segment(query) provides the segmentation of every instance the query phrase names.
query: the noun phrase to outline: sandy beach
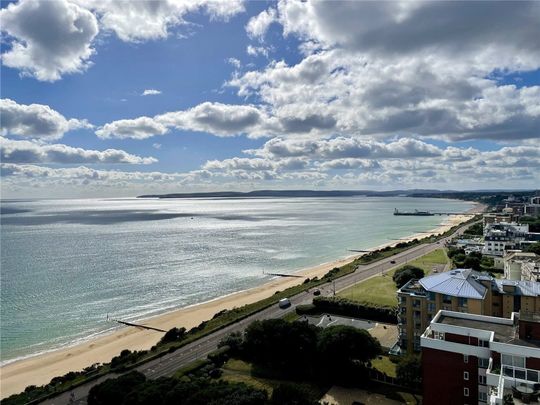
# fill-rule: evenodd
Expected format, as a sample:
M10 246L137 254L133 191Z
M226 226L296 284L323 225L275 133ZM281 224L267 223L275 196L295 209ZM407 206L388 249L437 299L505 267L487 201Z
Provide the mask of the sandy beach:
M155 344L161 337L163 333L129 327L124 327L117 331L80 344L11 363L0 368L0 392L1 398L23 391L27 385L42 385L48 383L53 377L63 375L70 371L76 371L95 363L104 363L110 361L112 357L117 355L124 349L137 350L148 349ZM301 283L304 279L290 278L278 278L262 285L245 291L236 293L208 302L177 310L146 320L145 325L167 330L173 327L183 327L189 329L212 317L216 313L225 309L230 309L255 302L273 295L276 291L285 289L294 285ZM471 218L474 212L481 212L484 207L477 205L471 211L471 215L458 215L446 217L444 223L429 232L416 234L406 238L373 248L374 249L418 238L422 238L442 233L454 226ZM307 277L321 277L331 269L348 263L360 255L355 255L294 273Z

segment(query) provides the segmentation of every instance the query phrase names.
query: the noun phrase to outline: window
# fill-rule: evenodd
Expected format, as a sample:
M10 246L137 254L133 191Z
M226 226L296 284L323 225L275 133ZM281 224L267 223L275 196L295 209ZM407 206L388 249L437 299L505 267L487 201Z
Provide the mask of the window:
M435 312L435 309L436 307L434 303L428 303L427 308L428 312L432 312L431 313Z
M486 376L480 375L478 377L478 383L482 385L486 385Z
M486 402L487 402L487 393L485 392L480 392L479 391L478 396L479 401Z
M452 300L452 297L447 295L443 295L443 303L447 304L451 304Z
M478 346L481 347L489 347L489 341L478 339Z
M463 357L464 363L468 363L469 357L468 355L463 355Z
M502 356L502 364L517 367L524 368L525 366L525 358L520 356L515 356L504 354Z
M467 307L468 303L468 302L467 298L465 298L459 297L458 300L458 305L461 307Z
M465 371L464 371L463 375L463 379L465 380L469 380L469 372Z
M481 368L488 368L489 363L489 359L485 358L478 358L478 367Z
M434 301L436 298L436 294L433 292L429 292L428 295L429 298L428 299L432 301Z
M469 396L469 390L468 388L464 388L464 396L467 397Z

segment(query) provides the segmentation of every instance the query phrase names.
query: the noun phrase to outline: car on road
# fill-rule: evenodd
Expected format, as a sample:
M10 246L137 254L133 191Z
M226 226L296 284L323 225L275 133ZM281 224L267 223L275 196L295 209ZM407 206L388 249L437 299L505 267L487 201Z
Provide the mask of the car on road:
M291 306L291 303L289 299L287 298L282 298L284 299L280 299L278 303L279 308L281 308L283 309L288 307Z
M317 289L313 291L313 295L318 296L322 293L321 292L319 289Z
M396 264L396 261L395 260L391 260L390 263L392 264Z

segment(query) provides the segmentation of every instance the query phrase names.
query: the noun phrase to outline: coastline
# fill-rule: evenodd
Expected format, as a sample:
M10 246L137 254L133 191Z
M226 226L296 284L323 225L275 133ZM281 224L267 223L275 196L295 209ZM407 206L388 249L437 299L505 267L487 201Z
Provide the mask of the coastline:
M136 350L150 349L163 335L158 332L125 327L111 333L71 346L19 360L0 367L0 397L4 398L12 394L20 392L30 385L42 385L48 383L53 377L63 375L70 371L76 371L95 363L105 363L125 349ZM271 296L277 291L299 284L303 280L296 278L278 278L259 286L188 307L174 310L145 320L145 325L167 330L173 327L182 326L189 329L214 316L214 314L225 309L230 309L252 303ZM373 250L418 238L423 238L445 232L454 226L464 222L484 208L476 202L469 214L446 217L444 223L434 229L371 248ZM322 276L335 267L339 267L350 262L362 254L357 254L309 268L303 269L294 273L309 278Z

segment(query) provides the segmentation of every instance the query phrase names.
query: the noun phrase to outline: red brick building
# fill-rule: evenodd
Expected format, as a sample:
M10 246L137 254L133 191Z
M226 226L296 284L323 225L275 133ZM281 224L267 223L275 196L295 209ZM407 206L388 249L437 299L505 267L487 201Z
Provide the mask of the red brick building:
M540 314L529 315L513 313L511 319L440 310L421 337L424 404L428 405L461 404L503 404L504 396L512 396L517 401L528 403L538 403L540 392Z

